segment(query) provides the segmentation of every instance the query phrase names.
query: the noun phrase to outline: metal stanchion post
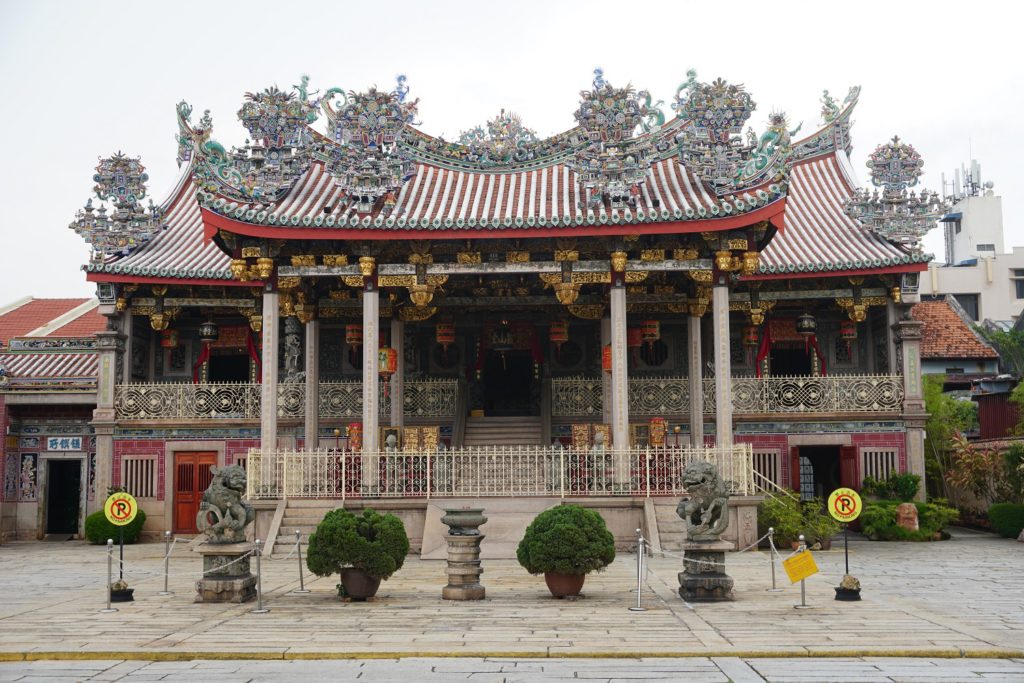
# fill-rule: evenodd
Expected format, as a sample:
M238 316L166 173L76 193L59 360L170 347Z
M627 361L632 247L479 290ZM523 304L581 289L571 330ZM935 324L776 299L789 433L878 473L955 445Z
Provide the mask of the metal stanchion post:
M767 592L782 592L783 589L777 587L776 582L776 570L775 566L776 550L774 543L774 528L769 526L768 535L770 549L769 560L770 558L771 577L772 585L770 589L767 589Z
M294 593L310 593L310 590L304 588L304 581L302 565L301 542L301 530L297 529L295 530L296 544L296 550L298 558L298 564L300 584L300 588L294 591Z
M111 607L111 596L113 549L113 539L107 539L107 570L106 593L107 597L106 604L106 608L98 611L101 613L110 613L119 611L117 609Z
M811 607L806 604L806 594L805 579L801 579L800 583L801 593L801 602L799 605L795 605L794 608L799 609L807 609ZM805 541L805 536L801 534L799 537L799 543L798 552L804 552L807 548Z
M637 603L635 607L630 607L629 611L639 612L647 610L643 608L641 603L642 599L642 590L644 561L645 545L645 540L641 533L641 529L638 528L636 531L638 535L637 591Z
M164 535L165 545L164 572L164 589L157 594L161 596L168 596L173 595L173 592L169 591L169 561L172 531L167 530Z
M262 544L260 540L256 538L255 543L255 553L257 569L257 597L258 603L256 609L251 610L251 613L258 614L268 613L270 610L263 607L262 596L261 565Z

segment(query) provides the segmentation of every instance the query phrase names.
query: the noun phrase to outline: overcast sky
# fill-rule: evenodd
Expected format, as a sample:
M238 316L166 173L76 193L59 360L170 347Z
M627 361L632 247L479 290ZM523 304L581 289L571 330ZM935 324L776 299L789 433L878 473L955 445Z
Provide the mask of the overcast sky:
M1024 76L1019 17L1011 3L871 2L600 2L414 2L305 4L279 1L73 2L0 0L0 130L4 136L0 209L0 305L21 297L86 296L95 291L79 269L89 256L85 243L66 226L89 197L96 159L119 150L142 159L150 176L150 195L161 202L177 179L174 105L182 99L213 114L214 137L227 145L243 143L246 134L236 116L245 92L298 83L302 73L311 75L311 89L392 87L396 73L407 74L425 132L450 138L508 108L543 136L571 128L580 90L590 86L594 66L601 66L612 85L632 83L669 103L689 67L705 82L718 77L745 85L758 106L751 123L761 131L771 110L783 110L808 133L818 127L822 88L841 98L854 83L863 87L853 130L853 163L864 182L866 156L895 133L914 145L925 159L924 187L940 190L940 176L975 157L1003 200L1006 246L1024 245L1024 143L1016 120L1024 109ZM943 256L941 237L935 230L926 242L928 251Z

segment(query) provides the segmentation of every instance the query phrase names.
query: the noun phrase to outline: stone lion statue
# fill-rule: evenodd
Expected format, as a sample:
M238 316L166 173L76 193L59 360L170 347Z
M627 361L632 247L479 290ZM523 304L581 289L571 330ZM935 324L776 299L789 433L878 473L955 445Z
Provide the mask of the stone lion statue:
M714 464L706 461L695 461L687 465L682 476L687 494L679 503L676 511L678 516L685 520L687 527L688 541L717 541L728 525L728 501L729 493Z
M202 498L196 520L198 531L206 534L209 543L222 544L245 541L245 527L254 521L255 515L253 508L241 498L246 489L246 472L241 466L232 465L221 468L211 467L212 480Z

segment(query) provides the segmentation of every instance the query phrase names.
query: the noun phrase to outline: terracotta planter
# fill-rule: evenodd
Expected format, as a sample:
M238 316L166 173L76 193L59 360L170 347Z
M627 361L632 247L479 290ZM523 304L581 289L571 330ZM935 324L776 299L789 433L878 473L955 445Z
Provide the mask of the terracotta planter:
M584 584L586 575L584 574L578 575L547 572L544 576L547 586L554 597L559 598L565 597L578 596Z
M355 601L365 601L367 598L375 596L379 588L381 582L380 578L371 577L364 570L356 568L346 568L341 571L341 582L348 597Z

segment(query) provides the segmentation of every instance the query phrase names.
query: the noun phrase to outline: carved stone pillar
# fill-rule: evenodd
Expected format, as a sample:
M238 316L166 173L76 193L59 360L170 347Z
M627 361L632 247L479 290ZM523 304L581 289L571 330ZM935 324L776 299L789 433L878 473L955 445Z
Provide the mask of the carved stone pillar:
M279 293L268 284L263 294L262 349L261 420L260 448L264 454L275 451L277 447L278 406L278 364L280 325L279 308L280 298Z
M703 383L701 323L701 316L691 315L688 318L688 354L689 368L688 377L690 400L689 422L691 446L695 448L704 446L703 409Z
M903 415L906 427L906 442L907 466L910 473L919 475L921 480L917 498L925 501L925 481L924 428L927 417L924 400L921 370L920 345L922 335L923 323L909 318L909 306L905 311L903 317L892 326L898 350L898 356L903 379L904 398Z
M602 379L602 422L609 425L612 421L612 397L611 390L612 382L610 374L602 371L601 375ZM605 347L611 343L611 320L607 315L601 318L600 327L600 345L602 352Z
M305 324L305 419L304 426L305 450L315 450L319 444L319 346L320 326L318 320L311 320Z
M713 287L712 298L716 412L716 446L731 446L733 442L733 420L729 306L729 290L724 276L720 276Z
M376 455L380 448L380 409L378 399L378 388L380 384L380 364L377 353L380 346L380 293L377 288L377 264L373 258L365 256L358 259L364 278L364 287L362 287L362 453ZM362 486L366 492L371 492L376 488L377 474L376 460L365 460L362 466Z
M397 365L396 372L390 377L390 397L391 403L390 422L391 426L404 427L404 376L405 372L404 345L404 322L396 317L391 320L390 328L391 336L391 347L396 351L397 359Z
M107 496L106 494L113 481L113 436L116 423L115 400L115 389L119 379L119 357L124 351L124 336L116 331L106 330L97 333L98 363L97 406L94 411L92 424L96 438L96 460L94 509L100 509Z
M610 291L610 301L611 315L610 324L612 355L611 398L612 446L617 450L629 449L629 419L627 357L627 328L626 295L625 287L621 284L613 284ZM619 473L621 463L616 463L616 472Z

